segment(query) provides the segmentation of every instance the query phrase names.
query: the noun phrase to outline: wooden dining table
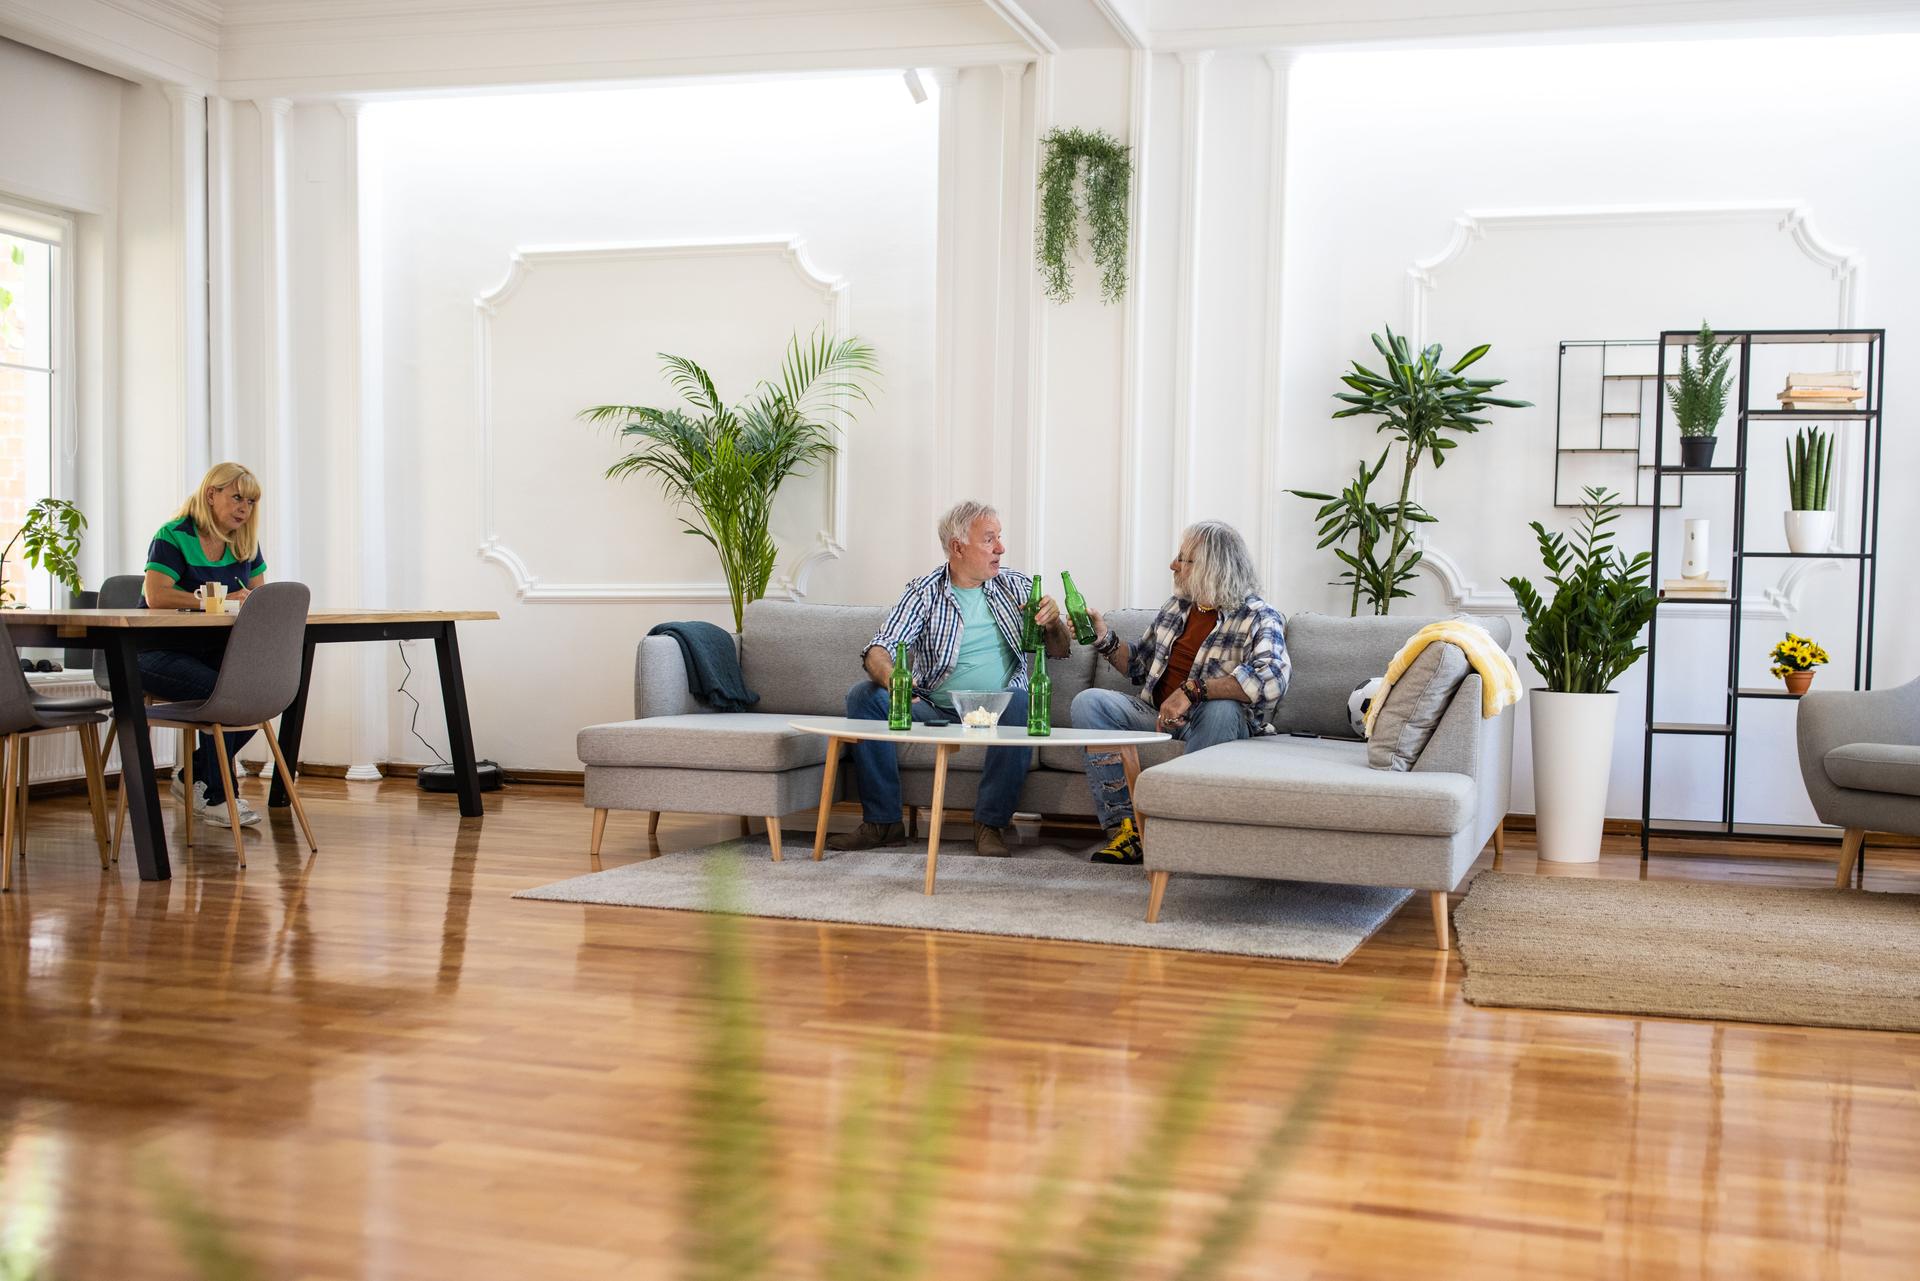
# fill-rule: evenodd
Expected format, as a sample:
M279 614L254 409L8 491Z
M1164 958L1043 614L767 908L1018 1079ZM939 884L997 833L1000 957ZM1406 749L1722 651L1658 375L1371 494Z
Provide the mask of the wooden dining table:
M0 614L15 647L92 648L103 657L109 675L129 821L141 880L158 881L171 876L146 714L146 697L137 659L139 651L177 649L183 639L233 627L243 606L218 615L188 610L111 609L9 609ZM457 622L497 620L495 611L319 609L310 612L305 630L298 691L281 719L279 736L283 754L297 774L315 647L324 643L427 639L434 641L460 813L476 819L484 813L456 633ZM269 793L270 806L287 805L284 781L276 776Z

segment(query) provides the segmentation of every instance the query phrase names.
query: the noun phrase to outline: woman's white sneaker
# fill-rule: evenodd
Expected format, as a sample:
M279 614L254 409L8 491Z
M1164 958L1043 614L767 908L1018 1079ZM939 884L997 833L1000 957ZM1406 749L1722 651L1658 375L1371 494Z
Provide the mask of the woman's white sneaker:
M233 826L227 803L207 805L203 812L204 818L208 823L219 826ZM261 816L242 799L238 803L238 820L241 826L256 826L261 820Z
M205 783L196 779L194 786L193 812L197 815L205 813L208 808ZM175 799L185 803L186 791L182 775L176 772L169 786L169 792Z

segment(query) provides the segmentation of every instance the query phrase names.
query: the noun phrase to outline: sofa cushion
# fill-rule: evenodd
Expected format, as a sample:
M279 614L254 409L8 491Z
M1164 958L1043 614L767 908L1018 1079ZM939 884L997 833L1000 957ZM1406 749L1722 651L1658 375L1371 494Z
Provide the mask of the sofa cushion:
M1040 747L1039 762L1044 768L1084 774L1087 749L1063 745L1051 745ZM1137 749L1142 770L1176 758L1184 752L1184 744L1176 740L1143 744Z
M676 715L594 725L579 731L576 752L585 765L607 767L647 767L750 772L777 772L824 763L828 738L792 729L787 714L754 713Z
M1265 737L1224 744L1142 771L1135 794L1139 807L1148 817L1148 843L1155 819L1184 819L1245 825L1446 836L1468 828L1475 811L1475 782L1467 775L1448 772L1383 772L1369 768L1364 743Z
M863 650L885 620L888 610L878 607L805 604L785 601L761 600L748 604L744 613L741 646L741 667L748 686L761 696L756 712L844 716L847 690L864 677Z
M1349 695L1366 680L1385 673L1392 659L1415 631L1438 618L1393 616L1348 618L1303 612L1288 616L1285 636L1292 668L1289 686L1271 722L1278 733L1311 733L1347 738L1352 732L1347 706ZM1503 649L1511 640L1511 627L1505 619L1496 616L1469 620L1486 629Z
M1466 654L1460 647L1449 643L1429 643L1389 690L1368 739L1368 757L1371 768L1404 772L1413 768L1470 670Z
M1824 767L1829 777L1837 786L1860 790L1920 797L1920 746L1883 743L1853 743L1834 748L1824 756Z

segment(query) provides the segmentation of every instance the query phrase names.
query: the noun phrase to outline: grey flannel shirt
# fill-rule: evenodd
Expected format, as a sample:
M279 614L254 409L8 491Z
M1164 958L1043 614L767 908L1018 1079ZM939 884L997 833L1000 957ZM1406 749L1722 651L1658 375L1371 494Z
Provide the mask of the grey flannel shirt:
M915 691L932 691L952 673L958 662L963 624L959 603L952 594L947 565L909 583L878 632L861 652L862 662L867 651L879 645L891 656L900 642L908 643ZM1031 589L1032 577L1003 567L997 575L985 583L983 595L1001 636L1017 658L1010 689L1028 688L1028 657L1021 648L1022 613Z
M1248 598L1232 611L1223 611L1213 630L1199 646L1191 673L1202 681L1230 675L1246 693L1250 733L1256 736L1274 733L1269 721L1283 698L1290 679L1291 664L1284 639L1285 616L1258 596ZM1175 643L1183 633L1193 602L1174 596L1162 607L1140 641L1131 647L1128 678L1132 684L1151 691L1165 671Z

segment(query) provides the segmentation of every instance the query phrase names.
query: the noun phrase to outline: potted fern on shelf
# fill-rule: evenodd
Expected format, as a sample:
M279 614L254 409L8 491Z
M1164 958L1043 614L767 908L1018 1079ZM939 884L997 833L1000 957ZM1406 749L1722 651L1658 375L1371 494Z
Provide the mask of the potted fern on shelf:
M1836 516L1830 507L1830 486L1834 437L1816 427L1802 430L1786 446L1791 509L1784 514L1788 548L1795 554L1814 555L1828 552L1832 546Z
M1554 594L1548 602L1526 577L1508 577L1525 622L1529 658L1547 684L1530 696L1536 818L1540 858L1556 862L1594 862L1599 856L1618 704L1612 684L1647 651L1637 638L1652 616L1657 598L1649 576L1650 553L1642 552L1630 557L1614 548L1611 528L1620 513L1616 494L1588 486L1579 527L1572 539L1531 522Z
M1667 388L1680 438L1681 465L1688 469L1710 468L1717 441L1716 430L1726 408L1733 370L1730 364L1733 340L1716 343L1714 333L1703 319L1696 342L1698 361L1691 359L1696 353L1682 347L1679 372L1675 384Z

